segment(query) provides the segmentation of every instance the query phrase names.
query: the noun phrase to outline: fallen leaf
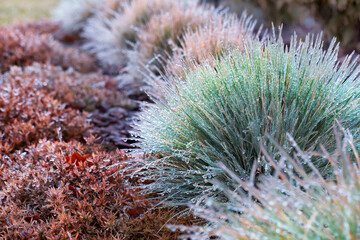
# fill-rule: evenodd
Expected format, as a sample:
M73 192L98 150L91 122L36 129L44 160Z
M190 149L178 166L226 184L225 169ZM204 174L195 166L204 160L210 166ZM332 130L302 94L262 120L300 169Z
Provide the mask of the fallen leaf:
M27 222L36 221L38 221L42 219L37 215L32 215L34 216L29 216L24 218Z
M79 153L76 152L72 154L71 157L67 156L65 156L65 163L74 164L77 166L79 166L81 162L82 163L84 164L86 161L89 167L90 166L95 165L91 162L85 160L89 157L90 157L90 154L81 156Z
M80 195L78 191L72 186L71 185L68 187L69 189L75 197L78 197Z
M145 207L144 207L136 206L138 207L131 208L127 210L127 213L132 217L137 217L144 213L145 211Z

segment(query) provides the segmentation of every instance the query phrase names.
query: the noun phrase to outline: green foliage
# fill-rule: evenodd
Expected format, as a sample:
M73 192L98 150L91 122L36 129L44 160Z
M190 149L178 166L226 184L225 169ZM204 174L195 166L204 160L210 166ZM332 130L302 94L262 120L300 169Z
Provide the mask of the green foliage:
M303 150L317 150L319 142L328 147L333 141L331 127L334 120L338 119L346 126L356 132L360 124L359 113L360 92L358 74L360 69L348 58L340 65L337 60L338 47L333 40L328 50L323 51L320 37L315 38L308 36L304 42L293 39L289 47L285 47L281 38L273 38L265 43L255 41L245 43L243 52L234 50L232 54L217 61L215 68L205 65L186 75L184 79L168 79L170 86L163 88L164 99L154 100L156 104L148 104L140 114L136 134L142 138L140 146L144 152L161 153L162 159L146 162L147 174L158 180L146 189L164 193L171 204L187 204L189 200L195 200L202 194L217 194L211 180L216 177L225 182L231 181L218 164L219 160L224 163L242 179L248 178L255 159L259 159L258 172L270 173L273 169L261 159L259 143L263 143L268 151L278 159L277 150L264 136L267 132L282 146L291 151L293 147L286 144L286 133L290 133ZM326 163L319 158L315 163L326 174Z
M352 135L347 130L335 130L336 148L335 154L331 154L323 148L321 153L312 153L304 152L297 147L295 141L289 136L290 141L296 146L297 150L291 157L285 149L279 148L283 153L283 159L281 163L275 164L275 159L267 155L268 160L273 163L277 173L273 176L264 177L255 187L253 182L245 182L230 172L236 181L247 193L241 192L235 193L222 184L218 185L227 193L229 203L224 204L207 199L206 208L195 206L195 213L208 221L212 224L206 228L201 227L191 228L192 234L191 239L209 239L205 237L217 235L222 239L234 240L239 239L269 239L273 240L280 239L360 239L359 227L360 221L360 170L360 161ZM324 180L309 160L319 155L331 163L335 176L333 180ZM307 174L299 162L306 162L309 168L312 168L312 172Z

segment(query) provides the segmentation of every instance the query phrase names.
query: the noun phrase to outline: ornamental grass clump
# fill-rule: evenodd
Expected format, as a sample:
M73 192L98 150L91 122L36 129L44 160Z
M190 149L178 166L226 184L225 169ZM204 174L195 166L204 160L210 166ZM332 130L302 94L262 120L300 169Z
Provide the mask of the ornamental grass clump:
M207 239L211 236L229 240L244 239L274 240L279 239L360 239L359 227L360 221L360 160L356 147L356 143L349 131L341 130L336 130L336 151L332 154L324 148L319 152L302 152L291 137L288 137L296 147L296 151L291 156L285 149L281 148L283 161L276 163L274 158L265 153L268 161L272 163L277 173L273 176L262 176L261 181L256 183L252 182L245 182L230 172L236 182L245 192L233 192L223 185L218 183L228 197L229 202L225 204L207 198L206 207L195 206L195 214L209 221L209 225L205 227L184 228L193 233L188 236L183 239ZM320 157L327 159L335 174L333 179L324 179L309 160ZM300 162L306 162L307 166L312 169L311 173L306 173Z
M290 133L303 150L317 150L320 143L328 147L333 141L331 127L335 118L356 133L360 125L359 112L360 89L358 75L360 69L349 55L341 65L337 60L338 47L333 40L328 50L323 50L321 38L308 36L304 41L296 40L296 35L289 46L285 47L281 38L272 38L264 43L256 41L245 42L242 52L236 49L229 55L217 61L215 66L203 65L179 79L168 79L169 86L163 88L164 99L154 99L155 104L145 105L136 125L136 134L142 138L139 145L143 151L158 153L163 157L158 160L144 162L149 174L144 178L157 179L148 189L156 190L167 196L169 204L186 204L191 200L196 200L204 193L213 195L218 193L211 182L215 177L227 183L232 181L219 166L219 161L225 164L242 179L248 179L255 159L260 161L256 172L269 174L273 171L270 165L260 159L261 153L259 143L263 143L268 151L278 158L277 149L264 137L267 132L282 146L291 151L292 147L286 144L286 133ZM322 174L327 174L327 163L321 159L317 159L314 163Z
M107 16L106 17L106 12L99 13L96 17L90 19L84 30L83 37L89 41L84 46L85 49L96 55L100 62L106 65L121 65L126 63L127 57L124 51L132 48L138 39L138 31L145 26L152 16L158 14L162 11L167 11L172 5L178 5L178 1L158 0L134 0L132 1L123 1L120 9Z
M89 19L94 17L101 12L105 12L116 11L120 7L122 0L63 0L53 11L53 20L60 23L62 35L67 36L79 37L82 32L83 32L84 28L88 23Z
M248 17L244 12L240 18L232 14L226 14L215 19L202 27L199 28L195 31L190 31L186 33L181 41L181 48L176 49L172 58L168 61L166 69L168 73L175 75L181 75L184 71L193 70L198 65L208 63L214 67L215 62L214 58L218 58L228 50L236 48L243 49L243 39L251 39L253 37L253 31L257 21L252 21L252 17Z
M170 59L175 49L180 48L183 37L186 32L195 31L195 29L205 25L224 14L213 7L200 6L196 2L186 1L178 1L171 5L169 9L161 9L160 13L152 16L144 27L140 28L137 33L138 39L137 43L132 50L126 51L129 61L125 71L128 73L124 76L120 75L118 79L121 87L131 92L135 95L144 91L157 91L153 82L159 80L155 78L164 72L168 59Z
M71 1L62 1L53 11L53 19L60 23L63 33L69 35L76 35L80 33L86 24L88 19L93 16L95 11L99 6L98 4L104 3L104 0L73 0Z
M139 33L139 45L137 57L144 64L149 64L152 60L152 64L161 69L164 62L168 57L172 55L173 49L180 47L183 36L187 31L193 31L198 27L203 26L220 15L218 11L213 8L203 6L199 6L193 2L188 2L184 1L173 5L170 9L152 17L144 28Z

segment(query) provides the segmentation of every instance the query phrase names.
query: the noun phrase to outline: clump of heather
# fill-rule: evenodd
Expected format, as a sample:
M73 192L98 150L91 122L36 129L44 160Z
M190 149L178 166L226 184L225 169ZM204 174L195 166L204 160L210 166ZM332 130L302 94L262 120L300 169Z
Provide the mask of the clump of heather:
M47 84L43 79L39 79L35 77L25 80L21 78L7 78L0 75L0 154L10 154L17 150L21 150L43 138L52 139L58 138L60 128L63 135L63 139L67 141L72 139L81 140L88 130L90 125L86 121L87 114L71 108L66 108L64 104L54 98L45 90L42 87Z
M56 33L59 29L59 24L55 22L48 20L39 20L35 21L22 23L18 23L11 25L12 30L13 29L16 29L22 32L29 31L27 32L32 32L40 35L41 34L56 34Z
M134 126L137 130L134 134L142 138L140 145L142 151L162 154L162 158L144 163L149 173L145 178L158 179L148 189L160 192L168 198L168 204L186 204L191 200L197 200L203 194L216 195L218 192L211 182L215 177L226 183L232 181L217 163L222 162L241 179L249 178L254 161L259 160L256 171L268 174L274 170L260 158L262 151L259 146L261 142L272 155L278 160L278 150L264 137L267 132L286 150L293 150L286 142L286 133L291 134L302 149L309 151L318 149L320 143L326 147L331 146L334 140L330 130L334 120L338 119L346 127L357 133L360 122L358 117L360 96L358 75L360 69L349 55L342 64L337 61L338 46L333 41L327 50L323 50L321 38L308 36L303 42L294 38L289 46L285 46L281 37L271 39L264 43L253 41L245 42L242 51L234 49L231 54L216 61L215 68L210 65L203 65L179 79L168 79L169 85L163 88L164 99L154 99L155 104L146 104L139 116L139 122ZM323 175L327 173L327 162L320 158L313 161Z
M237 48L242 49L243 47L243 40L253 38L253 31L257 21L252 21L252 17L248 17L244 12L240 18L231 14L225 14L213 20L194 31L190 31L185 34L181 42L181 47L175 50L173 57L168 61L166 69L168 73L175 75L181 75L184 71L193 70L198 65L207 63L214 66L215 62L215 58L219 57L231 49Z
M19 25L0 28L0 72L2 73L8 71L11 66L15 65L23 67L30 65L35 62L48 63L59 66L65 69L72 68L80 72L90 72L96 70L97 66L93 58L87 54L73 47L65 47L59 42L55 40L51 32L51 28L44 25L39 24L39 26L33 25L29 25L29 28ZM42 33L49 31L50 33Z
M95 144L96 138L92 136L85 139L84 144L74 140L64 141L60 135L58 139L42 139L30 145L25 149L8 155L0 153L1 166L0 189L0 238L5 239L139 239L175 239L179 232L175 233L163 227L168 222L175 224L190 224L194 222L192 217L188 215L178 219L171 218L176 213L171 209L151 209L157 202L146 198L138 192L136 179L128 179L123 175L115 173L120 169L126 167L126 163L129 159L124 152L105 152L101 145Z
M37 90L44 90L51 96L70 107L91 112L100 104L106 105L108 107L134 107L136 104L125 96L127 95L122 91L117 90L117 83L114 78L97 73L82 74L75 71L63 71L61 68L45 64L35 63L23 69L17 67L12 67L9 72L3 75L4 82L10 82L16 79L20 81L29 82L33 81L37 78L37 83L35 86Z
M185 228L191 232L185 239L206 239L210 236L216 236L220 239L320 239L359 239L360 208L359 204L360 194L360 161L356 147L357 143L349 132L342 129L335 132L336 144L336 149L334 153L330 153L324 148L319 152L303 152L297 145L293 139L288 137L297 149L293 154L288 154L284 148L278 148L283 152L281 161L279 163L264 150L267 160L273 164L276 173L272 176L262 176L259 182L246 182L239 178L233 173L228 170L236 182L244 191L235 192L230 190L222 184L218 183L220 187L226 192L229 202L225 204L207 198L205 207L194 206L195 214L209 221L209 225L205 227L197 227ZM324 179L312 163L310 159L322 157L331 165L334 175L332 179ZM307 165L312 171L306 173L303 164Z

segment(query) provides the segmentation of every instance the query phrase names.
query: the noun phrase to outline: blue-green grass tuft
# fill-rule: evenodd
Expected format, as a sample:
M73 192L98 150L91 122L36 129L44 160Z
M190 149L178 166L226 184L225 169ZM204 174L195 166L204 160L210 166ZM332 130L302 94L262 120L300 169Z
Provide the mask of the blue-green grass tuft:
M161 158L145 162L146 178L157 179L146 189L158 191L166 196L167 204L181 205L198 199L202 194L217 195L218 191L211 182L215 177L226 184L232 181L217 163L222 162L241 179L245 180L249 178L255 159L258 173L272 174L273 169L261 156L260 144L264 145L266 149L275 159L279 159L278 149L264 137L268 132L280 146L291 152L294 148L286 142L286 133L290 134L302 149L307 151L318 150L320 144L326 147L332 146L334 139L330 129L336 119L356 134L360 125L359 110L360 90L358 73L360 69L350 55L340 64L337 58L339 48L334 39L327 50L323 50L323 44L320 37L309 36L303 41L297 40L295 35L289 46L285 46L281 37L274 37L265 42L251 41L245 42L242 51L234 49L230 54L216 61L215 67L208 65L203 65L190 72L183 79L168 79L169 85L163 88L164 99L154 99L155 103L145 106L135 127L135 135L141 136L141 151L156 153L160 153ZM322 174L328 174L329 163L320 158L313 161Z

